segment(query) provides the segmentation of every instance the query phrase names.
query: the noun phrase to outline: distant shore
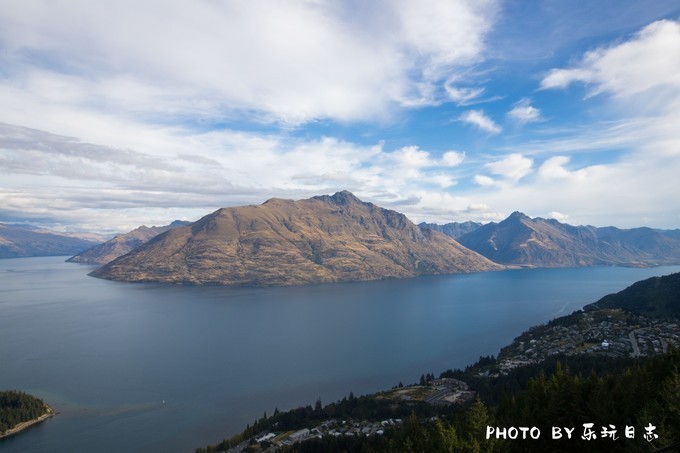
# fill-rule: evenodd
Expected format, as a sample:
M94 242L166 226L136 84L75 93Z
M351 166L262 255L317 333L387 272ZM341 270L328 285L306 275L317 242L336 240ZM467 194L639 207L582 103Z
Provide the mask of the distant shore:
M0 435L0 439L2 439L16 434L30 427L40 423L51 417L55 415L55 413L52 408L45 404L46 412L39 417L25 422L20 423L16 425L12 428L1 434Z

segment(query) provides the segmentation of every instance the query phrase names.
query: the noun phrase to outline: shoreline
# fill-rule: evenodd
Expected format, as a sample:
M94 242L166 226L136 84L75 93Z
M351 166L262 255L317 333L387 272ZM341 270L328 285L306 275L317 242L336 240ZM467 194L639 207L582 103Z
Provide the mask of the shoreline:
M20 423L16 425L12 428L8 430L4 433L0 434L0 439L3 439L19 433L25 430L30 427L40 423L55 415L55 413L51 407L45 404L46 412L39 417L25 422Z

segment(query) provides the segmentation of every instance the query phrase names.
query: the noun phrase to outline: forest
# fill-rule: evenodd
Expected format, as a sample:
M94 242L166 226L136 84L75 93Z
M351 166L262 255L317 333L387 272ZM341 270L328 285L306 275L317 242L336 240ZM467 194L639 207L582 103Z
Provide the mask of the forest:
M319 400L316 405L285 412L276 411L270 418L265 415L242 433L215 445L197 449L199 453L225 450L268 430L283 431L311 427L331 418L374 420L399 417L405 419L401 425L386 429L383 436L321 437L283 447L277 451L287 452L372 451L402 452L579 451L673 451L680 446L680 350L672 348L665 354L651 358L621 359L592 356L555 357L542 363L516 369L507 375L496 378L481 378L472 375L479 364L487 364L494 359L486 356L469 369L443 372L441 376L467 379L477 391L477 399L466 407L452 405L435 406L415 401L386 401L374 395L358 397L351 396L323 407ZM522 439L521 426L541 433L537 438ZM258 451L261 446L252 445L245 450ZM514 427L519 434L512 438Z
M33 396L23 392L11 390L13 391L0 391L0 435L20 423L26 422L37 418L46 413L47 407L43 401Z

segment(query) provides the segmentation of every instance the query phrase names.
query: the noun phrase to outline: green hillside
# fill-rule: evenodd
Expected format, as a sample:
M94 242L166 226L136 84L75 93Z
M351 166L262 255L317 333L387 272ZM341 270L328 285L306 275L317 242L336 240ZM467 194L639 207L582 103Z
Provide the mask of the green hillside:
M618 293L607 295L595 303L587 306L583 309L589 311L606 308L620 308L652 318L680 317L680 272L660 277L653 277L636 283Z

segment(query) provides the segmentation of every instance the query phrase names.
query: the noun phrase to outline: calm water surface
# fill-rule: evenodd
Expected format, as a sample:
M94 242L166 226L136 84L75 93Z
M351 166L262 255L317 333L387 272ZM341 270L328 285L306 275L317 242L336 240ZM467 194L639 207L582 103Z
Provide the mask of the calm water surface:
M421 374L472 364L480 355L494 354L528 327L568 313L641 279L680 271L680 266L649 269L599 268L518 270L476 274L286 288L192 287L118 283L86 277L91 267L63 262L63 257L0 260L0 389L22 389L46 400L59 415L15 437L0 441L0 451L44 452L99 451L193 451L198 446L216 442L239 431L262 414L312 403L319 397L326 403L340 399L351 391L358 395L417 381Z

